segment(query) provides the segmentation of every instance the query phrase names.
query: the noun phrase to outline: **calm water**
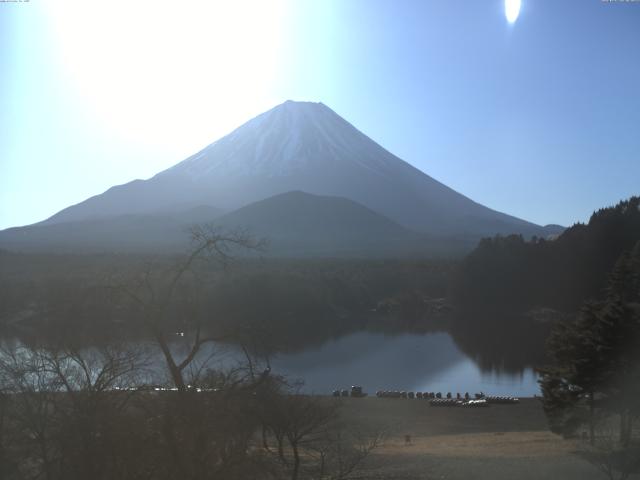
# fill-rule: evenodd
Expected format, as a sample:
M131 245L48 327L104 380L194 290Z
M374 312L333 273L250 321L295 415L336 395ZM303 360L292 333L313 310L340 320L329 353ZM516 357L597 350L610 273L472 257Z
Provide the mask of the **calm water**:
M449 334L445 333L387 335L363 331L355 333L327 342L317 348L309 348L299 353L281 354L270 361L274 373L285 375L290 380L300 380L304 382L303 391L310 393L328 394L335 389L348 388L352 385L362 385L366 392L373 394L378 390L393 390L473 393L482 391L487 394L529 396L540 393L535 374L530 368L517 375L496 371L482 371L473 360L464 354L456 345ZM206 344L197 359L199 364L215 368L228 368L243 362L245 357L239 349L219 344ZM134 344L145 353L148 363L141 376L143 383L167 381L164 361L157 349L146 342ZM189 339L175 339L172 347L177 359L181 360L188 350Z
M290 379L300 379L304 381L304 390L310 393L328 393L337 388L348 388L354 384L362 385L367 392L374 393L378 390L477 392L500 395L532 396L540 393L535 373L529 368L518 375L508 374L496 371L491 372L481 371L474 361L459 350L448 333L386 335L368 332L359 332L326 343L319 347L311 348L299 353L283 354L271 360L273 372L287 375ZM237 352L227 349L218 362L228 364L239 357Z

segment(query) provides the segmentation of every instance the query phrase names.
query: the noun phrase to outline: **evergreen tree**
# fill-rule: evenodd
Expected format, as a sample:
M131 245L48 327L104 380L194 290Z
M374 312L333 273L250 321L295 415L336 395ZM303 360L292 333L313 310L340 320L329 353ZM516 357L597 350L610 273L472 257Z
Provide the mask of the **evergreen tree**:
M606 408L620 414L620 440L623 445L630 443L633 422L640 414L640 406L638 400L640 392L640 243L639 241L630 254L623 255L617 263L611 275L607 292L607 299L602 308L602 321L609 333L609 342L613 346L612 357L612 381L606 386L608 402Z
M593 444L596 418L599 413L606 415L614 413L620 415L620 440L623 445L629 444L633 421L640 413L637 400L640 391L640 357L638 350L640 343L640 241L629 254L623 254L617 262L609 278L605 299L598 303L586 303L576 319L556 325L548 341L548 353L552 364L540 370L544 409L548 416L552 430L566 435L575 432L577 428L585 423L589 425L590 439Z
M605 350L600 331L599 306L593 303L585 304L576 320L559 323L553 330L548 340L548 353L553 365L540 369L541 377L540 383L543 395L543 405L549 419L552 431L566 435L570 435L583 424L588 423L590 442L594 439L596 396L601 397L600 386L607 382L610 371L607 364Z

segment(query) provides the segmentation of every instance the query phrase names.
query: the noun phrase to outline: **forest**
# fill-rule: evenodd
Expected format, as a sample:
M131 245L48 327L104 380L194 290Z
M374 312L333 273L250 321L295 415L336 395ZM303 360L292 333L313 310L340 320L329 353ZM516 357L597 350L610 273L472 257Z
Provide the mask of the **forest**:
M262 348L274 351L295 350L355 330L367 327L393 330L433 328L434 320L429 301L446 298L456 262L447 260L235 259L230 263L200 260L193 267L198 274L188 279L174 302L173 330L185 331L184 317L198 317L203 329L233 342L240 329L262 339ZM184 256L80 255L19 254L4 252L0 254L0 326L5 336L16 336L26 341L35 341L76 338L87 344L110 338L141 338L146 334L136 320L136 305L118 295L113 286L137 285L141 278L161 283L171 276Z
M453 328L457 341L466 352L479 353L478 359L488 367L501 365L505 358L511 360L514 367L525 364L539 365L545 361L544 344L556 323L573 319L586 301L603 299L609 275L619 258L632 250L640 238L640 197L632 197L617 204L594 212L587 224L577 224L569 228L556 238L547 239L534 237L528 240L518 235L484 238L475 249L461 261L452 277L450 293L457 312Z
M534 237L528 240L520 236L499 236L483 239L474 251L462 261L452 289L454 301L461 309L497 313L522 313L538 307L552 308L564 312L576 312L585 299L598 297L602 294L608 275L618 258L626 251L630 251L640 238L640 197L633 197L612 207L603 208L593 213L588 223L574 225L552 240Z

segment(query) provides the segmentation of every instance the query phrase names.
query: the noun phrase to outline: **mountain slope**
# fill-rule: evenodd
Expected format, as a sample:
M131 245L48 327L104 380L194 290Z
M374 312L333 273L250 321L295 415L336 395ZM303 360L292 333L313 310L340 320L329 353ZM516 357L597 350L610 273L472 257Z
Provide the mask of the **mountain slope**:
M288 192L253 203L223 216L216 216L218 211L205 206L172 215L129 214L97 219L46 224L10 229L0 232L0 246L15 251L51 251L68 253L125 252L168 252L183 251L189 247L189 227L195 223L210 223L227 231L246 230L256 237L266 239L269 243L264 255L284 257L346 257L367 257L451 254L459 253L471 246L458 243L453 245L435 240L405 228L377 213L348 199L313 195L302 192Z
M0 231L0 246L9 250L22 252L45 251L68 253L121 252L169 252L184 249L189 238L188 229L192 224L213 222L222 213L218 209L207 206L201 206L172 214L128 214L59 223L42 223L30 226L12 228Z
M116 187L62 211L47 220L47 224L155 211L173 211L203 204L214 205L228 211L277 194L298 190L318 195L342 197L355 201L408 228L435 235L460 235L478 237L486 235L515 233L543 235L548 233L542 227L487 208L454 191L398 158L377 144L323 104L288 101L258 116L191 157L147 180L138 180Z

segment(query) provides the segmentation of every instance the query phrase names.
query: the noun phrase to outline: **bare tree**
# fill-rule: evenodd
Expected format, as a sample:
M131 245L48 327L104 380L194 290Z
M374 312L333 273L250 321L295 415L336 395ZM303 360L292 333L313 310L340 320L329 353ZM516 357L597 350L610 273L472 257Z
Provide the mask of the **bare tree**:
M146 331L151 335L163 355L170 378L177 389L182 392L188 388L188 382L185 374L192 365L205 343L223 340L203 333L202 319L196 310L197 294L203 292L207 286L207 280L195 267L200 260L207 260L226 268L234 258L234 252L239 249L261 251L265 245L265 241L255 239L245 231L224 232L211 225L194 226L190 231L192 242L192 247L189 253L168 270L156 270L150 266L141 273L135 281L114 283L109 287L132 301L137 308ZM182 317L182 324L189 327L190 332L180 332L190 343L186 354L180 358L171 348L170 340L175 332L166 331L168 324L176 324L169 321L171 316ZM175 306L180 302L181 312Z
M125 388L132 384L132 375L140 369L137 352L112 346L81 351L70 348L32 348L22 345L3 348L0 354L0 373L5 390L9 393L5 420L13 429L13 458L21 458L18 478L45 478L49 480L60 478L127 478L117 472L126 456L122 450L116 452L115 447L121 444L122 435L115 439L114 427L125 424L126 407L135 390Z
M191 229L192 246L190 252L167 268L149 265L132 279L111 282L110 289L117 295L116 300L129 299L145 332L150 335L161 353L171 382L177 391L177 395L167 392L142 402L151 432L150 441L157 442L154 449L167 452L163 459L158 459L156 475L160 478L204 479L209 478L232 478L251 466L249 445L258 426L253 415L247 414L254 408L256 388L268 372L256 374L253 363L249 362L249 370L235 369L227 372L215 371L209 368L212 355L202 358L203 348L207 343L224 339L205 332L204 323L207 309L204 303L210 288L215 288L215 279L211 266L218 266L223 273L239 250L261 251L265 241L256 240L244 231L224 232L212 226L197 226ZM175 348L176 332L186 350L179 351Z
M72 347L48 350L44 353L45 373L56 379L59 384L62 395L57 403L57 413L60 424L60 444L64 449L66 459L75 458L74 462L65 462L65 467L70 474L80 478L101 478L108 472L115 474L114 468L119 463L106 452L112 452L121 439L113 429L126 415L126 409L132 397L137 392L131 388L136 382L139 372L144 368L144 362L137 349L124 347L119 345L111 345L81 351Z
M276 441L277 449L277 457L280 461L290 472L292 480L297 480L300 474L302 455L306 449L311 449L312 445L327 434L332 424L336 421L338 405L321 398L294 393L295 394L273 394L263 400L263 422Z
M338 400L300 394L298 384L290 394L285 383L281 383L261 399L259 410L264 427L262 442L263 448L277 460L291 479L296 480L300 478L318 478L336 480L343 480L354 476L361 468L364 461L382 442L385 436L384 432L364 429L345 421L340 415L341 402Z
M6 400L4 406L4 423L5 431L12 431L12 456L22 458L21 466L17 466L18 477L31 478L42 476L48 480L55 478L55 469L60 453L53 439L56 425L55 410L55 398L59 385L57 381L46 374L45 359L40 352L24 347L12 345L4 345L0 353L0 373Z
M343 424L339 424L333 429L329 431L325 437L312 446L318 461L317 469L319 478L326 478L332 480L344 480L349 478L359 470L367 457L382 444L386 435L383 431L377 430L369 432L347 427Z

